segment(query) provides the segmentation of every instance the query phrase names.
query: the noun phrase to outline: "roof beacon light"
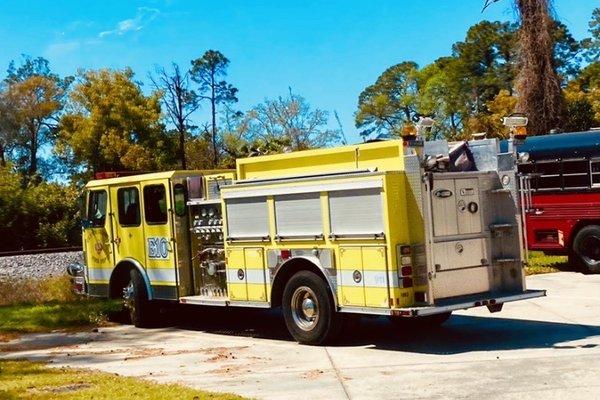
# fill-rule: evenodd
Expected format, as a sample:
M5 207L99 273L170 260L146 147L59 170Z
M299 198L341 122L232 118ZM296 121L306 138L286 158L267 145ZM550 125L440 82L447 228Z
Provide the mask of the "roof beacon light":
M417 134L420 136L424 136L425 131L426 132L432 128L435 122L433 118L425 116L425 117L421 116L418 121L417 124Z
M506 117L503 118L503 124L509 128L511 137L518 140L522 140L526 138L527 134L526 127L528 123L528 118L523 114L518 113L514 113Z
M528 118L525 116L521 114L511 114L510 116L506 117L503 118L503 124L508 127L510 128L525 127L528 123Z

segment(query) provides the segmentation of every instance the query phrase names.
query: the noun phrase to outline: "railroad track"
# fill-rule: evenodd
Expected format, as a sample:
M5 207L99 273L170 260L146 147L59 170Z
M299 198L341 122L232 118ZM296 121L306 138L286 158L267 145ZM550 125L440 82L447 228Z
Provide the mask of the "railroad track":
M81 246L70 246L72 247L48 248L34 249L14 251L10 251L0 252L0 257L27 255L44 254L64 252L79 251L83 250Z

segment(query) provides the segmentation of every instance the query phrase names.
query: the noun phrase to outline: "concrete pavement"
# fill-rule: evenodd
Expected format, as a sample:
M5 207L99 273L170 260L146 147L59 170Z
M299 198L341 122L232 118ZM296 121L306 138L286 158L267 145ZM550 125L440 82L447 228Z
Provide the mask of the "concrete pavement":
M19 340L0 345L1 357L52 361L53 365L91 368L164 382L177 382L205 390L231 392L256 398L273 399L367 399L416 398L523 399L534 398L555 399L600 399L600 275L583 275L572 271L528 277L528 288L548 290L548 297L507 304L501 313L491 314L484 308L458 312L440 329L427 332L403 332L382 318L363 318L347 330L342 341L335 346L317 347L299 345L289 339L278 312L258 310L186 309L187 321L178 327L146 330L125 326L102 328L97 332L70 334L59 333L27 336Z

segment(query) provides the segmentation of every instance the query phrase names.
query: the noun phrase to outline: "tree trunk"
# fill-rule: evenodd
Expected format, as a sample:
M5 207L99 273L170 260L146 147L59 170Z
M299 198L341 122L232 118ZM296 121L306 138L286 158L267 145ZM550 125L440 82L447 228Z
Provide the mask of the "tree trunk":
M185 152L185 131L184 129L179 131L179 149L181 161L182 169L185 170L187 169L186 157Z
M217 140L216 127L216 110L215 77L216 72L213 67L213 69L211 72L211 102L212 124L212 130L211 135L212 133L213 161L213 167L216 168L218 163L218 152L216 138Z
M6 167L5 149L1 142L0 144L0 166L2 167Z
M28 148L29 152L30 160L28 171L28 177L30 181L36 174L37 172L37 161L38 139L38 133L39 129L34 126L30 126L30 142Z
M518 74L516 81L516 91L518 96L517 111L525 114L529 119L528 130L533 134L546 134L553 128L559 127L563 119L564 105L560 80L556 71L553 52L555 43L552 33L554 22L550 15L549 8L549 0L516 0L519 13L521 25L519 32Z

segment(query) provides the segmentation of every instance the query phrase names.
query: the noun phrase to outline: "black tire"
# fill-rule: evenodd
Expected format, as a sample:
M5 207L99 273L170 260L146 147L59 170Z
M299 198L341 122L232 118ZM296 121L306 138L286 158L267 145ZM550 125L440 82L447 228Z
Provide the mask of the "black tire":
M312 345L324 344L335 339L342 327L340 315L336 312L334 303L326 282L321 277L310 271L300 271L291 277L285 287L282 300L282 309L286 327L293 338L300 343Z
M570 262L575 264L575 267L581 268L584 272L591 273L600 273L600 226L594 225L590 225L582 228L576 235L573 241L572 250L572 255L569 259Z
M130 320L134 326L142 328L150 327L154 326L156 318L154 311L154 307L151 307L151 303L149 299L146 287L142 277L139 272L134 269L130 270L130 280L124 289L123 295L125 306L129 314Z

